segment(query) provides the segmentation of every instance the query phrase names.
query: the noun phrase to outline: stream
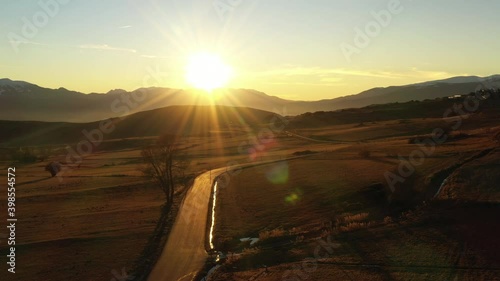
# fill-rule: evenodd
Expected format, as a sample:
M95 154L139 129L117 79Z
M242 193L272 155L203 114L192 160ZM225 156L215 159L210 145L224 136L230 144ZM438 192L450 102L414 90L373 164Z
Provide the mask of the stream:
M215 181L213 191L212 205L211 218L211 225L209 235L209 239L210 249L213 250L214 250L214 240L213 242L214 237L213 235L215 223L215 213L217 194L217 181Z

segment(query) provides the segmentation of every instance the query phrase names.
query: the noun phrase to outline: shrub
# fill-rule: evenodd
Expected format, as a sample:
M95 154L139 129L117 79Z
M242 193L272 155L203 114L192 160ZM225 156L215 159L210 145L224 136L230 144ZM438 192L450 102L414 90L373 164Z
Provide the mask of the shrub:
M52 177L53 177L57 175L61 170L62 165L58 162L51 162L45 166L45 171L51 172L50 173Z
M369 215L369 213L361 213L353 215L348 215L337 219L337 222L343 224L349 224L349 223L362 221L367 219Z
M344 232L357 230L362 229L364 229L369 227L373 224L370 222L351 222L344 226L340 226L340 231Z
M245 248L243 249L241 254L244 255L254 255L259 253L262 251L258 248Z
M384 219L384 223L386 224L390 224L394 222L393 221L392 217L388 216L387 215Z
M280 237L285 235L285 230L282 229L282 228L278 228L273 230L269 230L261 231L259 234L259 238L260 240L264 240L270 238L276 237Z

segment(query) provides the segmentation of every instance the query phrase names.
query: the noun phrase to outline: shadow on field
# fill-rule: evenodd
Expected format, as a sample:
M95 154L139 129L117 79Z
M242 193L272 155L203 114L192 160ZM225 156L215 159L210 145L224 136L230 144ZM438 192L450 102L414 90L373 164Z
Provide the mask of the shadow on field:
M29 184L36 183L51 179L52 177L49 176L49 177L44 178L30 181L16 184L16 186L19 186L17 187Z
M177 214L179 202L174 202L170 212L167 204L162 205L160 217L158 220L157 224L144 249L136 263L137 265L133 272L132 276L137 276L134 280L141 281L146 281L162 251L171 228Z

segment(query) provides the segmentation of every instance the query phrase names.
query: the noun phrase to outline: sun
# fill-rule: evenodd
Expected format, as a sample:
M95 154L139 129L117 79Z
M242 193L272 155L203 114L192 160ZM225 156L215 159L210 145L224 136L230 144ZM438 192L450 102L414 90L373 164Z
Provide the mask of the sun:
M224 87L230 79L232 74L232 69L221 60L220 57L214 54L206 53L199 53L191 56L186 67L186 81L192 86L199 89L202 89L208 92L212 92L213 89Z

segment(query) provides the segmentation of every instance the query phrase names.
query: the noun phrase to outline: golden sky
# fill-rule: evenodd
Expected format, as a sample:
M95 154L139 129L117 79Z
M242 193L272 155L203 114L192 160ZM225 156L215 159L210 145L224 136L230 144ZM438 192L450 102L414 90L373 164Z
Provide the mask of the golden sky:
M0 27L4 35L0 43L0 77L26 81L50 88L62 87L86 93L107 91L118 88L132 90L141 87L157 86L173 88L189 88L194 86L186 82L185 71L190 58L198 52L208 52L216 55L233 69L233 75L226 87L254 89L283 98L298 100L318 100L353 94L375 87L401 85L462 75L487 76L498 73L500 40L498 36L500 1L468 1L464 3L450 0L436 1L385 0L363 1L296 0L258 1L199 0L167 1L120 1L76 0L70 1L54 0L52 6L44 7L36 1L9 1L0 12Z

